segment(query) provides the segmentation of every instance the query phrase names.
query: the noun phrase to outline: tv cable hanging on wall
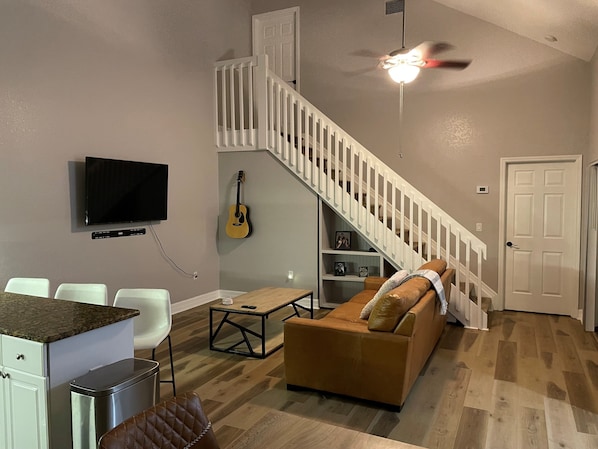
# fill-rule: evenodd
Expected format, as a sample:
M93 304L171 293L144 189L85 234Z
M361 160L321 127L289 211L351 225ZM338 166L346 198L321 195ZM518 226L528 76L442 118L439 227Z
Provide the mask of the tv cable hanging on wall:
M149 226L152 235L158 246L161 255L163 259L167 261L170 266L176 271L185 276L193 279L197 279L199 273L195 272L191 273L186 271L179 266L166 252L161 241L154 228L152 223L150 221Z

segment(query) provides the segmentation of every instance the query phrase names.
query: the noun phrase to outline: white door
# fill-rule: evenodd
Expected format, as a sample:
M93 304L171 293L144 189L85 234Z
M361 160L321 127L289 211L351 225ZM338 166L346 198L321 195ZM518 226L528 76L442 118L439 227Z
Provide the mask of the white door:
M253 16L252 26L253 40L253 55L267 54L269 68L290 85L299 91L299 7L286 9Z
M577 316L579 283L580 209L580 160L561 161L510 163L507 168L506 191L505 258L505 309L544 313Z

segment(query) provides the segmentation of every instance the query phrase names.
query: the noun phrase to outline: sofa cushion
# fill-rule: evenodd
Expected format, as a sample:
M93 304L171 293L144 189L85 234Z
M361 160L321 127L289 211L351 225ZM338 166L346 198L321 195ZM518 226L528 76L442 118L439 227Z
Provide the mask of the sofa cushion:
M396 327L399 322L409 309L414 306L430 287L431 283L428 279L421 277L415 277L388 292L377 302L372 311L368 320L368 329L377 331L392 332Z
M328 313L323 319L326 320L332 319L356 323L357 322L361 323L365 326L366 322L359 318L359 313L364 304L354 303L353 300L342 304Z
M360 304L362 309L369 301L370 301L375 294L377 290L362 290L350 298L349 302L357 304Z
M381 298L388 292L397 287L400 283L409 273L405 270L400 270L391 276L380 288L371 300L365 305L361 311L360 316L361 319L369 319L371 312L380 298Z
M379 289L388 278L387 277L373 276L368 275L365 279L364 282L364 289L367 290L374 290L374 293Z

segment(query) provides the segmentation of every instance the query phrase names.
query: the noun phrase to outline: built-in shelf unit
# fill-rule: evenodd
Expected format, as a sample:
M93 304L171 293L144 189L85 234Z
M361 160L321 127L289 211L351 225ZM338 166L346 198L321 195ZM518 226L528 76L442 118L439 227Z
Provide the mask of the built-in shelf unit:
M365 267L369 276L388 276L396 271L384 258L380 253L376 252L364 238L322 201L320 201L320 221L319 246L320 258L319 281L319 301L320 307L333 308L346 301L363 289L366 276L360 272L360 268ZM336 249L336 243L337 231L350 236L350 249ZM335 274L335 268L339 263L343 263L343 275Z

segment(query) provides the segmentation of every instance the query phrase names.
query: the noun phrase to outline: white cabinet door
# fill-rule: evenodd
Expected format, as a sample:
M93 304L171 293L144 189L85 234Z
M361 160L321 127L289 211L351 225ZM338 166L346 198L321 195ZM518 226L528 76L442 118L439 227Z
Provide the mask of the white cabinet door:
M8 440L8 428L9 428L6 403L6 383L3 377L5 374L4 373L3 368L0 364L0 374L2 377L0 377L0 449L9 449Z
M7 431L1 433L5 434L6 448L49 449L48 432L47 389L47 378L25 373L15 369L3 368L4 378L0 379L3 391L0 396L4 415ZM0 436L0 449L2 441Z
M0 449L9 449L8 442L8 426L6 406L6 398L4 376L4 368L2 365L2 336L0 336Z

